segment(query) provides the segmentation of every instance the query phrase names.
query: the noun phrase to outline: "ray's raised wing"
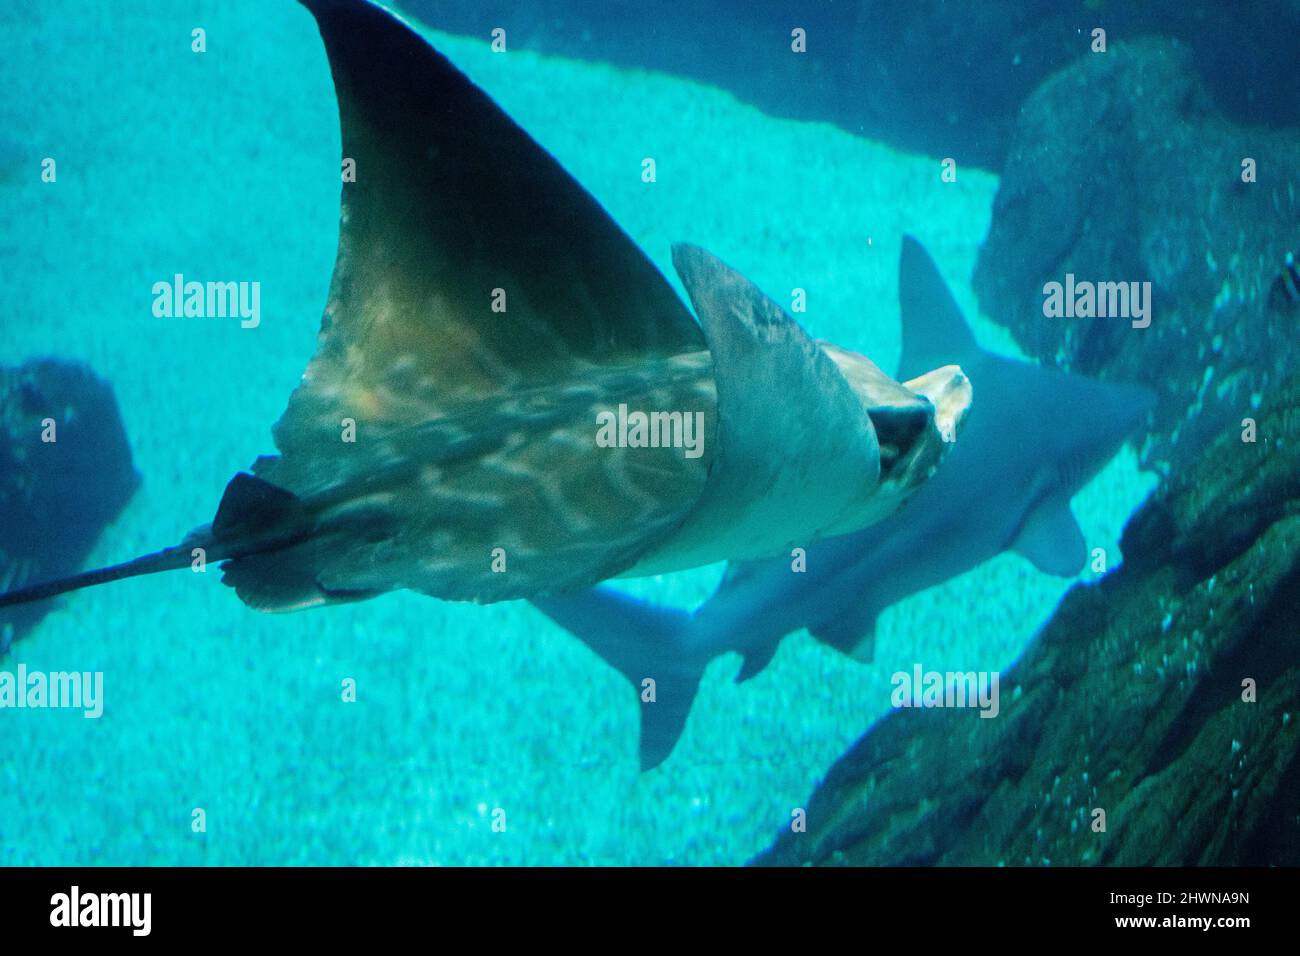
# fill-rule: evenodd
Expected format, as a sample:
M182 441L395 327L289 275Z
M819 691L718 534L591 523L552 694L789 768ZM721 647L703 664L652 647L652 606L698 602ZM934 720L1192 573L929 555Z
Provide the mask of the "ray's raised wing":
M344 157L355 162L355 182L344 182L338 256L316 353L274 434L285 460L274 477L294 490L314 480L287 461L301 451L314 461L320 434L336 436L341 413L379 425L423 423L451 413L458 404L572 376L575 363L621 365L651 354L668 355L705 349L699 328L665 279L592 197L547 153L446 59L397 18L373 4L344 0L302 0L318 21L337 91ZM504 293L505 313L492 311L495 289Z
M273 433L280 455L258 460L256 475L310 502L335 501L315 537L294 548L232 564L227 577L248 603L270 608L318 603L313 588L342 594L409 587L444 598L494 600L602 578L625 568L646 545L678 523L703 487L709 459L685 460L679 450L595 449L596 411L624 402L706 410L711 448L713 423L711 367L700 328L662 275L589 194L475 85L399 18L362 0L302 0L319 23L339 101L343 158L355 163L355 181L343 181L338 254L316 352ZM506 548L509 574L489 572L490 553ZM297 581L260 595L259 581ZM341 440L345 418L356 423L351 442Z

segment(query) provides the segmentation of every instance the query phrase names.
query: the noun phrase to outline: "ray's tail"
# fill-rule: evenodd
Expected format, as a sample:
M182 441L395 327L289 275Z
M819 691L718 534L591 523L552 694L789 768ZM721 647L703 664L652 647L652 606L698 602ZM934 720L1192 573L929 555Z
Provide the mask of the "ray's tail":
M84 572L71 576L17 589L0 595L0 608L48 599L72 591L128 578L182 568L190 564L192 560L191 549L188 545L177 545L119 564Z
M641 707L640 760L642 771L650 770L667 758L681 736L708 659L693 650L689 638L692 621L690 613L652 605L604 587L582 592L535 598L530 602L552 620L576 636L631 682Z
M302 538L310 524L310 515L300 499L288 492L252 475L240 472L228 483L213 523L194 530L179 544L123 563L17 589L0 595L0 608L48 599L68 592L133 577L180 569L191 565L196 556L195 549L202 549L204 562L215 562L283 547Z

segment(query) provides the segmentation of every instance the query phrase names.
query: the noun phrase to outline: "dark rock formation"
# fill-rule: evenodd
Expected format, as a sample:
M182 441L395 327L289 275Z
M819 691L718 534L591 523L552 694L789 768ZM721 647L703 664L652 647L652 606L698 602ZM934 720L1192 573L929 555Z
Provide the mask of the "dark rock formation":
M996 199L992 223L972 282L985 313L1008 326L1027 353L1084 375L1146 383L1161 394L1146 460L1164 471L1195 458L1212 437L1231 427L1300 363L1300 337L1295 334L1295 316L1268 307L1269 289L1290 249L1300 242L1300 138L1295 131L1237 127L1218 113L1192 69L1189 51L1166 40L1113 45L1106 54L1088 55L1046 81L1026 102ZM1137 329L1123 318L1045 318L1044 283L1065 281L1067 273L1091 282L1152 282L1151 326ZM1255 160L1257 182L1242 182L1244 158Z
M0 591L78 572L102 529L120 513L139 484L112 389L83 365L43 358L12 369L0 368ZM12 641L32 629L52 604L47 601L0 610L0 657ZM42 441L45 419L53 419L55 442Z
M1025 655L1002 679L1000 716L981 720L972 710L897 710L881 721L836 764L807 806L808 832L783 834L757 862L765 864L1127 864L1300 864L1300 425L1300 374L1268 394L1257 416L1257 443L1245 443L1238 430L1223 432L1193 468L1176 471L1128 524L1122 542L1126 562L1096 584L1075 586ZM1092 831L1094 807L1106 811L1106 832ZM1245 680L1256 682L1257 701L1243 701Z
M1239 122L1299 123L1300 115L1294 48L1300 29L1300 4L1293 0L1256 0L1241 6L1216 0L1146 0L1120 3L999 0L959 3L948 0L838 0L792 4L789 0L647 4L641 0L406 0L400 7L436 29L488 38L493 27L506 28L509 49L530 49L686 75L725 89L773 115L832 122L850 131L934 156L992 169L1001 168L1021 102L1043 79L1089 49L1093 28L1106 28L1110 43L1147 34L1180 39L1192 48L1195 65L1221 108ZM797 26L807 31L807 53L791 54L791 30Z

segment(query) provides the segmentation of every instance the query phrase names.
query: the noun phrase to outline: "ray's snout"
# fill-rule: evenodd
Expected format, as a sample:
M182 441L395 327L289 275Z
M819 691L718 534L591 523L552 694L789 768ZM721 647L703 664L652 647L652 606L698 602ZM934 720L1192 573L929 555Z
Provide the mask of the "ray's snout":
M973 397L973 385L968 377L958 365L947 365L924 374L904 383L906 387L928 399L934 407L934 425L946 443L954 442L970 408Z

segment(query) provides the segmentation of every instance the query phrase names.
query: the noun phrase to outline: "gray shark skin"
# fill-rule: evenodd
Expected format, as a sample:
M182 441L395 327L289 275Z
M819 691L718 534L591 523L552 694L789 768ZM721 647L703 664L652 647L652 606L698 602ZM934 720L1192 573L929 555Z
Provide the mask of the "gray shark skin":
M918 242L905 236L899 265L903 353L897 378L902 380L941 363L958 363L973 383L974 397L959 440L933 476L893 515L862 531L808 544L805 572L794 573L790 557L730 563L718 590L693 613L657 607L605 588L532 600L537 609L577 636L631 680L642 700L641 766L647 770L666 758L678 740L705 665L718 655L734 650L745 658L736 680L746 680L764 669L784 635L805 627L818 639L863 660L871 657L876 616L887 606L965 572L1009 549L1022 554L1043 572L1068 578L1082 570L1088 555L1083 535L1069 508L1070 499L1107 462L1145 418L1155 395L1144 387L1103 383L999 356L980 349L932 261ZM649 703L645 679L653 679L654 703Z

